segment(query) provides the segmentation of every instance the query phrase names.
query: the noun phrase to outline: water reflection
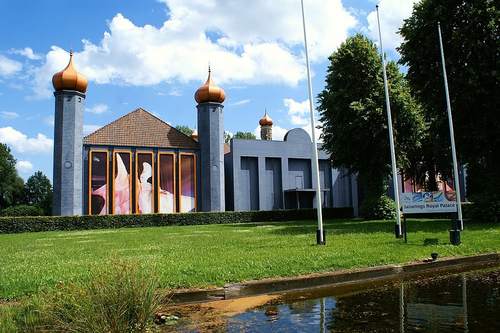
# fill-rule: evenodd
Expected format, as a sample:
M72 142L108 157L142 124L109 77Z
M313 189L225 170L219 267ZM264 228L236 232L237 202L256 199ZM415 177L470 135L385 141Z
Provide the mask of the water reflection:
M347 294L329 294L324 290L313 299L297 300L282 304L273 305L273 311L267 311L268 306L236 316L229 321L227 331L232 332L401 332L500 332L500 270L492 270L444 276L437 278L425 278L414 281L398 281L385 286L351 292Z

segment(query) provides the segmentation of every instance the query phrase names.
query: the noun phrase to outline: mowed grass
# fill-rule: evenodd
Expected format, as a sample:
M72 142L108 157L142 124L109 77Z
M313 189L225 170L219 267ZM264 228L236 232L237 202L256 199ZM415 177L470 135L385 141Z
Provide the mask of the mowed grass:
M438 252L441 257L500 251L500 224L470 224L462 234L462 245L456 246L449 245L450 220L410 220L408 245L393 236L394 223L386 221L350 220L326 220L327 246L315 246L316 223L312 221L191 226L179 226L78 231L68 232L52 232L0 235L0 300L16 299L46 289L52 288L60 282L87 282L91 271L101 268L114 260L134 261L143 267L154 268L159 277L161 288L203 288L215 286L222 286L226 283L270 277L287 276L349 268L408 262L429 257L431 252ZM439 243L435 245L424 245L425 238L437 238Z

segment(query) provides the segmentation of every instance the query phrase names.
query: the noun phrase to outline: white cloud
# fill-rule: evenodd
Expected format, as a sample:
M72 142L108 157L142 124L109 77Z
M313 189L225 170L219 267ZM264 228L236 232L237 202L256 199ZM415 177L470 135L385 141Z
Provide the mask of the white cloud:
M241 100L231 103L230 106L239 106L247 104L252 101L250 100L252 99L244 99L242 100Z
M53 144L53 140L44 135L45 134L38 133L36 137L30 138L25 134L11 127L4 127L0 129L0 142L4 143L8 145L18 152L23 153L48 153L52 152Z
M97 104L90 108L86 108L86 111L90 113L97 114L99 115L100 114L104 113L108 111L108 105L101 103L102 104Z
M283 101L284 105L288 108L287 112L290 118L290 122L294 125L302 126L308 124L310 120L309 109L309 99L301 102L296 101L291 98L285 98Z
M85 136L94 132L103 126L99 125L94 125L88 124L90 125L84 125L83 128L83 135L85 135Z
M3 111L2 112L1 110L0 115L3 119L14 119L20 116L19 115L19 114L15 112Z
M309 102L309 98L301 102L295 100L291 98L285 98L286 99L283 100L285 107L289 108L287 112L291 123L307 131L310 136L312 137L311 123L310 119ZM322 124L318 120L318 114L315 110L315 121L317 126ZM318 140L322 131L316 128L315 133Z
M22 64L19 62L6 57L2 55L0 55L0 76L9 76L14 74L18 72L22 69Z
M19 160L21 161L17 161L16 166L17 171L22 174L27 174L33 171L33 165L30 161L24 160Z
M381 0L379 3L380 23L381 27L383 45L385 50L389 50L396 53L395 48L401 44L402 38L398 32L402 25L404 19L408 18L411 15L413 6L418 0ZM378 43L379 39L377 19L376 10L371 11L367 16L368 26L368 36Z
M34 53L34 52L30 47L26 47L23 49L13 49L12 48L11 53L20 55L25 57L31 60L38 60L42 59L41 55Z
M235 1L163 0L169 10L168 19L158 28L150 25L138 26L121 14L117 14L109 23L108 30L99 42L83 40L83 51L75 54L75 66L91 80L99 84L108 83L135 85L149 85L173 81L184 83L191 81L201 82L206 78L207 63L212 63L213 77L218 84L238 83L255 84L269 83L295 86L305 76L300 6L298 0L293 6L289 0L254 0L250 7L246 2ZM341 0L311 0L306 3L309 39L312 61L322 61L348 36L348 30L356 26L357 22L353 15L343 6ZM51 96L50 78L67 64L68 54L56 45L45 56L45 63L34 71L35 92L40 97Z

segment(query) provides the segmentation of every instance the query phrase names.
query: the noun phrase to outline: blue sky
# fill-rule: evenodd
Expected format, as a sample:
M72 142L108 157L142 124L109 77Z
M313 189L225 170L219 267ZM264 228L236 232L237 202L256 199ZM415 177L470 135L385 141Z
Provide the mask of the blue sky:
M141 106L173 125L196 126L196 111L193 93L206 80L208 62L212 65L214 81L225 89L227 97L225 104L225 129L233 133L237 131L256 131L259 119L267 109L275 124L274 139L280 139L288 129L296 127L308 128L307 94L300 14L300 0L253 1L251 6L247 1L151 0L134 1L112 0L63 1L59 0L0 0L2 38L0 42L0 141L8 144L17 160L19 173L25 179L39 169L52 178L52 146L54 103L51 84L52 75L67 65L69 48L74 50L76 68L89 79L84 120L86 134ZM365 33L373 39L377 38L374 12L376 1L334 0L305 0L315 95L323 89L328 57L345 38L357 32ZM380 0L383 36L387 54L393 59L398 56L394 49L400 41L396 31L411 11L413 0Z

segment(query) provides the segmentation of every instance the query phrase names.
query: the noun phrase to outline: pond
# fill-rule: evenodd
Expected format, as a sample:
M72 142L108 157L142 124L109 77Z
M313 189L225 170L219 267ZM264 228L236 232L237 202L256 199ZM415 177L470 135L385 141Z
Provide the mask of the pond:
M230 318L226 324L225 330L229 332L438 332L500 332L500 268L449 275L437 277L425 277L404 281L394 281L381 285L362 286L355 289L319 289L313 292L305 292L286 295L279 302L261 307Z

